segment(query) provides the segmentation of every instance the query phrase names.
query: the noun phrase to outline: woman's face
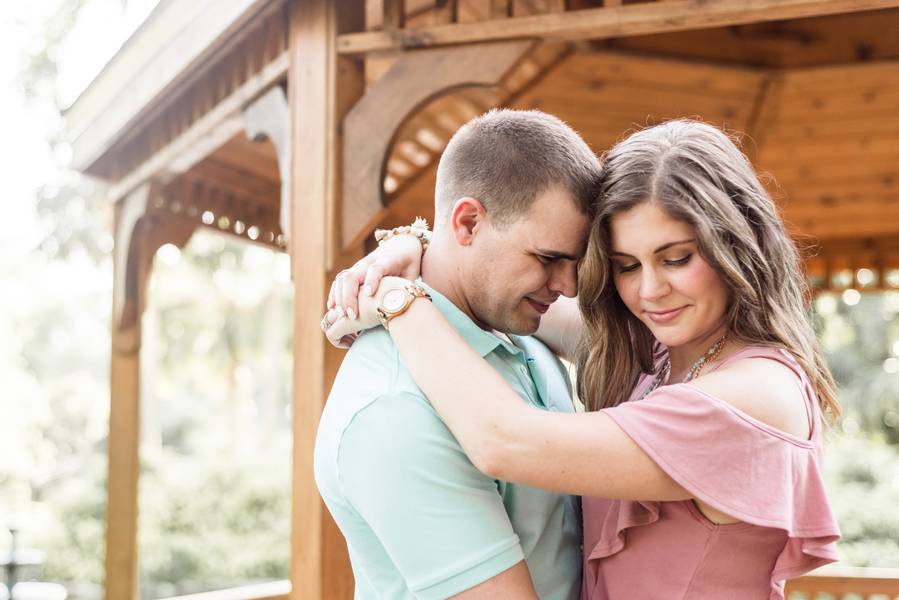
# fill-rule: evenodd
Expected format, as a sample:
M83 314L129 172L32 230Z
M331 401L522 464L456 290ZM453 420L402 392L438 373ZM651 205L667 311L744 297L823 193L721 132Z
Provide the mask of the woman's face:
M657 340L669 348L674 348L692 343L708 343L708 337L716 334L722 326L729 299L729 292L720 276L700 254L695 231L691 225L671 217L654 202L647 201L612 217L610 221L612 267L615 286L626 307L648 327Z

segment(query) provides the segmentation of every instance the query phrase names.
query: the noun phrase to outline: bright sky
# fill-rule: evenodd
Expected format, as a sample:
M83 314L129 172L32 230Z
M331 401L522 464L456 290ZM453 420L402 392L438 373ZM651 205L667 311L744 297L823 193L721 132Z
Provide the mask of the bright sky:
M42 45L43 22L58 10L63 0L30 0L0 3L0 112L3 116L4 135L0 137L0 163L3 167L4 192L0 197L0 206L12 227L6 227L0 237L0 255L4 260L15 259L32 246L37 226L33 211L34 189L59 177L53 152L45 140L61 127L60 119L52 102L26 102L16 81L17 73L27 52ZM60 101L67 107L87 85L160 0L89 0L81 12L77 23L60 51ZM65 160L68 153L63 147L59 157Z

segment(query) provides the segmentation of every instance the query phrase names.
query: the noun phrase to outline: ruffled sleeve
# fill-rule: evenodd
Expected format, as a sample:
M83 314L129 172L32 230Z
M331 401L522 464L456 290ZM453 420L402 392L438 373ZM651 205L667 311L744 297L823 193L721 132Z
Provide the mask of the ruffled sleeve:
M795 577L819 566L837 560L836 546L839 530L826 495L821 469L821 449L816 427L812 440L803 440L781 432L686 383L660 388L642 400L633 400L605 411L663 470L698 500L746 523L783 530L788 538L784 549L777 558L771 583ZM621 550L625 542L624 529L652 522L658 518L658 502L621 502L608 514L591 558L598 558Z

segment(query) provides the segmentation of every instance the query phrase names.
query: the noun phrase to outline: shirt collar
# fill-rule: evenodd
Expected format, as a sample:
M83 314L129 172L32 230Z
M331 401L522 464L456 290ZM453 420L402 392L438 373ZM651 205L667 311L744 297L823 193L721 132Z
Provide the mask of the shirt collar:
M461 336L481 357L485 357L498 347L502 347L512 355L522 353L521 349L492 333L481 328L467 315L447 298L419 279L415 282L422 286L431 296L434 305Z

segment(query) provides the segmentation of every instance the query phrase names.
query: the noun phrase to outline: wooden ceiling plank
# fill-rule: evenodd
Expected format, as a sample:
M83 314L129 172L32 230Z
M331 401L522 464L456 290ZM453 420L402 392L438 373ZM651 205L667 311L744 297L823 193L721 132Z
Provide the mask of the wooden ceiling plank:
M566 39L593 39L708 28L887 8L899 6L897 0L740 0L724 0L712 3L707 0L678 0L544 14L508 19L426 27L388 32L378 31L344 34L337 40L340 53L361 53L523 38Z
M786 121L824 119L842 120L854 116L863 116L870 113L896 111L899 106L899 89L881 92L862 89L858 89L842 93L836 91L832 93L826 90L821 90L817 93L808 95L803 98L785 98L781 108L782 118Z
M890 82L895 81L895 75L899 65L899 61L893 60L882 60L874 62L854 62L849 64L833 65L791 69L785 73L785 94L814 92L823 89L835 88L840 89L849 89L872 82ZM894 22L892 29L896 27Z
M274 145L269 141L253 142L246 138L246 134L242 133L213 153L212 157L221 162L231 165L267 182L276 185L280 182L280 174L277 157L274 153Z
M890 162L879 164L871 164L864 161L857 163L831 163L790 165L781 165L776 168L769 169L780 185L787 189L796 186L813 183L819 185L849 184L871 180L881 180L887 182L899 180L899 163L893 158Z
M553 80L563 84L574 84L587 87L598 87L608 82L621 83L631 82L654 86L660 89L686 89L698 94L742 98L747 94L747 88L755 89L765 75L765 71L739 66L720 66L691 61L613 51L582 51L572 54L562 69L553 74Z
M788 122L781 121L775 124L769 134L769 138L772 142L776 140L780 143L814 140L825 142L838 142L847 137L877 133L899 132L899 121L896 117L896 111L892 110L860 115L856 115L842 119L831 118L825 121L814 119L800 121L796 119Z
M278 183L267 180L261 180L244 170L237 168L232 164L221 161L211 157L194 166L191 170L183 175L189 179L197 179L210 182L222 189L231 190L235 193L262 200L267 199L276 199L280 197L280 187Z
M859 157L891 155L899 162L899 131L887 131L882 135L866 134L861 136L839 138L832 141L824 142L817 140L804 140L791 143L781 143L775 146L769 146L760 154L760 163L767 164L775 164L800 158L804 160L837 160L850 156Z

